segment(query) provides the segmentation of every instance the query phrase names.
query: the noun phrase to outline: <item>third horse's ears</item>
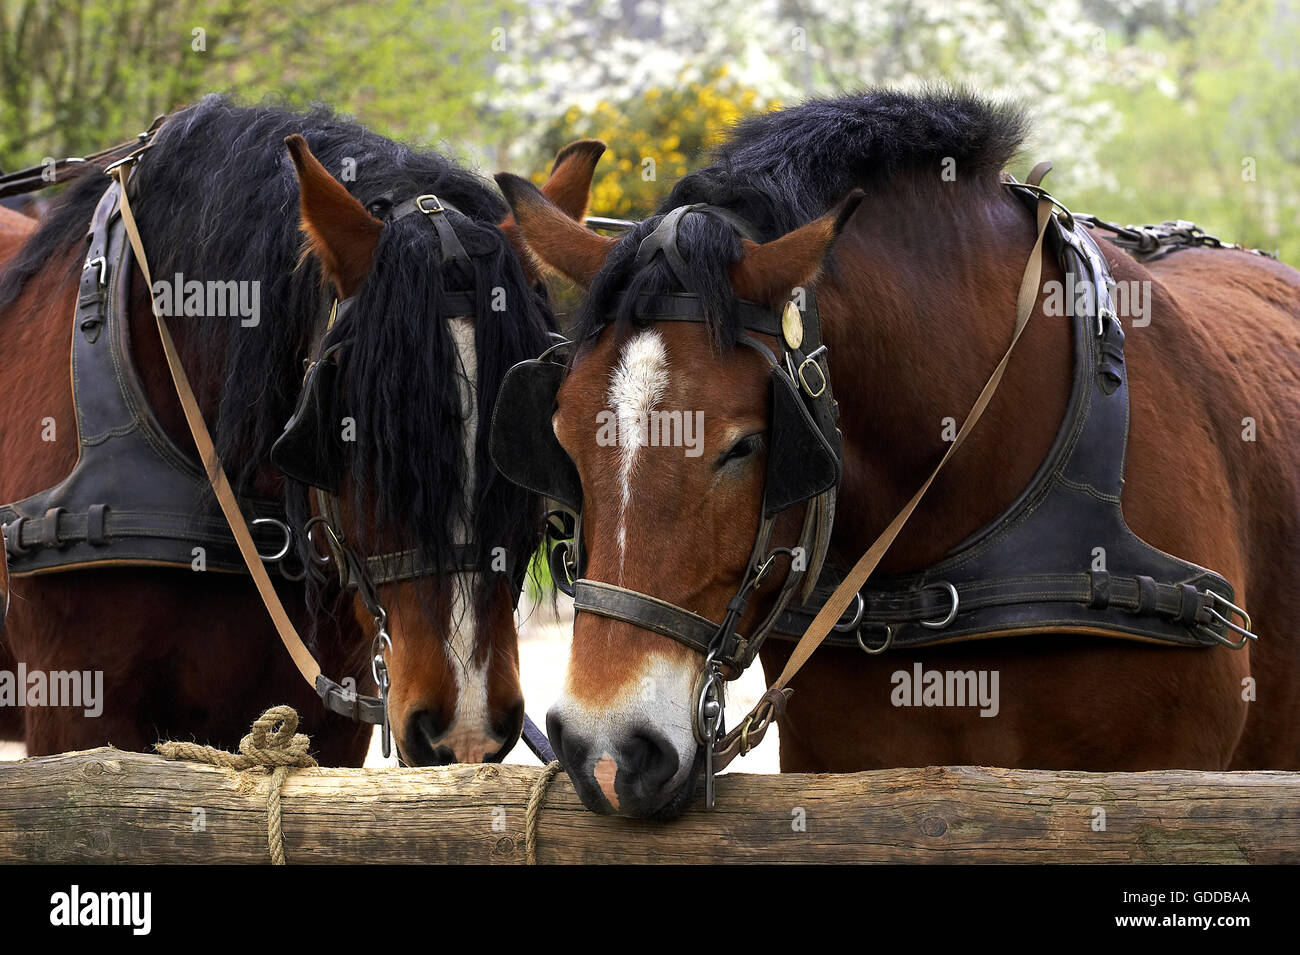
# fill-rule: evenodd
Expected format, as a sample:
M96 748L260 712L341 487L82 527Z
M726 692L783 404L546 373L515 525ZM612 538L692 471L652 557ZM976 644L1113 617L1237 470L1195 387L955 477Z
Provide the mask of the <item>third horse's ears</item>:
M583 287L588 286L603 266L609 252L618 241L613 238L598 235L562 211L531 183L520 177L500 172L495 178L511 207L514 219L531 255L535 257L539 265L555 270Z
M587 139L573 142L563 148L556 156L549 177L540 190L541 195L560 212L579 224L584 221L588 208L592 181L596 165L607 148L603 141ZM541 278L541 264L518 223L516 215L513 211L500 225L515 249L531 283Z
M865 195L860 189L854 189L833 208L820 218L767 243L742 242L744 250L742 258L731 267L730 274L733 289L739 297L778 309L789 299L792 289L813 283L820 273L831 245L855 213Z

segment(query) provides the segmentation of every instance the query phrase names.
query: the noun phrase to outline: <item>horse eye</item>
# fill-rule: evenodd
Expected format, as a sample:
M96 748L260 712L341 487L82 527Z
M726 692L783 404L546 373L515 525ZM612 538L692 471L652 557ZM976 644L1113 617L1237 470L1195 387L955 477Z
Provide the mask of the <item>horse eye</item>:
M761 444L761 434L755 433L740 438L721 456L717 464L719 468L731 462L744 459L756 452Z
M385 219L392 207L392 201L386 198L381 198L373 201L367 206L367 211L376 218L381 220Z

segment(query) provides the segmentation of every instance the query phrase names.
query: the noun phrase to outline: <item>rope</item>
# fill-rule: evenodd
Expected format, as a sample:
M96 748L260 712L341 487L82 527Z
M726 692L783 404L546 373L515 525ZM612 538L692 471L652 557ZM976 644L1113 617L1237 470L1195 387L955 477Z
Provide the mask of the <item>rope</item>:
M537 830L542 808L551 783L562 768L561 763L556 759L547 765L534 783L530 793L526 811L525 846L526 865L536 865Z
M296 732L299 718L295 710L286 704L269 708L254 722L250 733L241 739L238 754L195 743L167 741L155 744L156 751L166 759L193 761L236 770L263 768L271 770L267 804L268 847L273 865L285 865L282 819L281 788L292 767L313 767L318 764L308 753L309 737Z

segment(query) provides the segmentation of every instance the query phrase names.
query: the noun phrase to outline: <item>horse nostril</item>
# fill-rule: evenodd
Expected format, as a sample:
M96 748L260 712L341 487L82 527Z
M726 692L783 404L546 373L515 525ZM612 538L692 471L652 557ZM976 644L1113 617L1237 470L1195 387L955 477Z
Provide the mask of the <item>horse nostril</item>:
M493 724L491 728L492 735L497 739L506 743L507 747L512 747L522 733L524 717L524 702L521 698L514 704L497 720Z
M410 719L414 731L421 735L431 745L443 736L447 728L446 724L438 718L429 710L421 710L413 714Z
M646 793L657 792L676 775L680 765L678 753L665 737L653 730L644 729L634 732L629 740L621 746L619 765L620 771L625 772L630 780L635 780L637 788Z

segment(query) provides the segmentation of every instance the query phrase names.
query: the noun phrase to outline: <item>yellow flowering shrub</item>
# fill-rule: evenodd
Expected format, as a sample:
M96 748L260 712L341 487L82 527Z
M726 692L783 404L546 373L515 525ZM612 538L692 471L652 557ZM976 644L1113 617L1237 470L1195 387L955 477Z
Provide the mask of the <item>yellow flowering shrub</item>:
M589 113L573 106L547 130L539 147L541 155L534 178L538 185L545 180L552 157L567 143L584 138L602 139L609 147L593 180L591 207L592 215L641 219L651 214L675 181L703 163L709 150L723 142L734 123L766 109L778 108L778 104L762 100L757 92L728 76L725 68L713 71L701 82L684 82L671 89L653 88L627 102L600 101Z

